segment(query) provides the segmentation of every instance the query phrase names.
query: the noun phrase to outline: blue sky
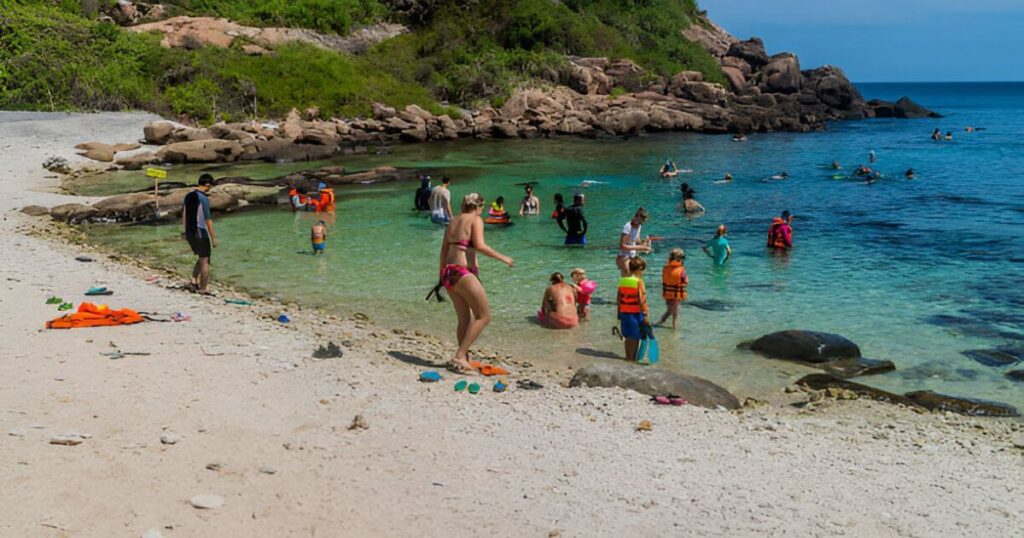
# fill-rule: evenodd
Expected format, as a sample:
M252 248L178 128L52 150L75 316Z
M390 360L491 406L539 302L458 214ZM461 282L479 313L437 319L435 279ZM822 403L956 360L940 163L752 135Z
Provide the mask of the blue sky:
M1024 0L697 0L701 9L705 9L712 20L739 38L762 37L769 53L788 51L798 54L803 69L831 63L841 67L854 82L899 81L1024 81Z

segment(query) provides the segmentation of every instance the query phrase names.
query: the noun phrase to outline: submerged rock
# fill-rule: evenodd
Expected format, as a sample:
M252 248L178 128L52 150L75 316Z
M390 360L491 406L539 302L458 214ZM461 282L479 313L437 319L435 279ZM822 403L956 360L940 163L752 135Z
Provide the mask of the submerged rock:
M1014 381L1019 381L1024 382L1024 369L1017 369L1019 370L1014 370L1006 372L1005 375L1008 378Z
M840 359L850 359L862 356L859 347L853 342L838 334L799 330L787 330L773 333L760 337L750 345L750 349L760 353L770 358L801 361L811 363L821 363L830 362Z
M906 394L909 399L930 410L948 411L961 414L975 416L1015 417L1020 415L1017 409L1011 405L998 402L976 399L950 396L927 390L910 392Z
M911 407L921 407L918 403L906 397L840 378L827 374L810 374L797 381L796 385L801 385L811 390L827 390L831 388L851 391L859 396L879 401L902 404Z
M715 299L706 299L708 300L687 301L682 303L683 305L709 311L729 311L735 309L736 303L729 302Z
M1014 365L1021 360L1021 355L1024 350L1007 346L1004 346L992 349L978 349L963 351L961 354L983 365L991 367L1002 367Z
M834 361L821 365L822 369L827 373L842 378L846 378L864 375L874 375L893 371L896 369L894 363L888 360L881 360L862 357L856 357Z
M629 364L599 364L586 367L576 372L570 383L570 387L588 386L593 387L620 387L651 396L674 394L686 399L691 404L713 409L719 406L729 409L740 409L740 403L736 397L723 388L709 381L697 377L675 373L661 369Z

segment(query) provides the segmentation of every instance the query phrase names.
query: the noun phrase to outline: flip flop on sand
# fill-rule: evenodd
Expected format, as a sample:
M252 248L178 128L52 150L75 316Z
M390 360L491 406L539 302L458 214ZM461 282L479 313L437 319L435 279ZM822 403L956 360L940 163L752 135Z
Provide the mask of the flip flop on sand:
M434 371L425 371L420 373L419 378L420 382L438 382L442 380L441 376L438 372Z
M543 388L543 385L540 384L528 379L526 379L517 381L517 387L524 390L538 390Z
M471 394L478 394L480 390L480 385L476 383L470 383L468 386L468 392Z
M507 380L503 379L499 379L494 382L493 391L499 393L507 391L508 384Z
M467 381L465 380L460 380L455 383L453 387L456 392L460 392L466 389L467 385Z
M66 302L61 304L58 307L58 311L64 311L71 310L74 306L71 302Z
M63 299L55 296L52 296L46 300L45 304L52 305L52 304L56 304L58 305L64 302Z
M478 371L484 376L505 375L509 375L508 371L498 366L482 363L479 361L470 361L470 367Z
M654 396L650 399L655 403L661 405L670 405L670 401L669 397L665 396Z
M85 293L86 296L106 296L113 295L113 291L108 289L105 287L93 287L88 290Z

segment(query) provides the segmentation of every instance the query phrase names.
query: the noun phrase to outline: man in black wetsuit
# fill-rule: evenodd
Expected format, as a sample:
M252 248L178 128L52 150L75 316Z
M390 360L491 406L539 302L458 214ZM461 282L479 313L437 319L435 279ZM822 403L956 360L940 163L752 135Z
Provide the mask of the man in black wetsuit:
M414 204L416 210L429 212L430 210L429 200L432 189L430 184L431 180L430 176L421 176L421 187L415 191Z
M573 204L569 207L565 209L564 217L565 225L561 219L558 223L562 230L566 232L565 245L586 245L586 233L588 228L588 224L583 214L582 207L584 204L584 194L578 193L573 196Z

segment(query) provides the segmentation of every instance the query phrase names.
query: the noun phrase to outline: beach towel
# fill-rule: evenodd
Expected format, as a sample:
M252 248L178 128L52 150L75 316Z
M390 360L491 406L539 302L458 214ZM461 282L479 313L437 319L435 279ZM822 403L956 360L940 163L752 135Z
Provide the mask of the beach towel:
M106 305L96 305L88 302L84 302L79 305L77 311L54 319L46 323L46 329L64 329L88 327L124 325L138 323L144 321L143 317L136 311L125 308L113 310Z

